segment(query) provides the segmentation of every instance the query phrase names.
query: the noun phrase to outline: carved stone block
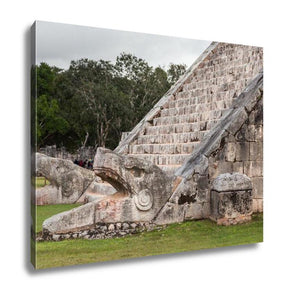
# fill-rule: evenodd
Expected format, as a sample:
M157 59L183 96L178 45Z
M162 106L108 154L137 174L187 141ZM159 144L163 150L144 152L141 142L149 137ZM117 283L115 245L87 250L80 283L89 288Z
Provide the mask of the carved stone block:
M212 185L211 196L211 214L210 218L215 221L216 221L218 225L228 225L242 223L251 220L251 215L253 210L252 195L252 184L250 179L246 175L238 173L226 173L218 176L214 181Z

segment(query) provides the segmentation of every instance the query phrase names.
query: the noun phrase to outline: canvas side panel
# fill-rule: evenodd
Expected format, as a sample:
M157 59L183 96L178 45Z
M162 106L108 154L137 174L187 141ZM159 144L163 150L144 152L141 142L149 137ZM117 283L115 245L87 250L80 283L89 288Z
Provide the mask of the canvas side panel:
M30 138L31 144L31 203L30 201L31 207L31 238L30 243L31 241L31 262L36 269L36 212L35 197L36 189L35 191L36 175L36 168L35 170L36 164L35 160L36 146L36 23L35 21L31 28L31 55L30 78L30 93L31 91L30 100L31 117L30 122L31 122L30 126L31 134Z

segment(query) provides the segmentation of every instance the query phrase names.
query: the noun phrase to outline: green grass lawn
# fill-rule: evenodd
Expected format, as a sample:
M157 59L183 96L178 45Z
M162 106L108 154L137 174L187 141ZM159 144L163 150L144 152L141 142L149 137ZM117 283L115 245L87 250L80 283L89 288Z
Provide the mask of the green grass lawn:
M195 250L209 248L213 248L262 242L263 240L263 216L261 214L253 216L251 223L230 226L218 226L210 220L190 221L184 223L169 225L166 229L158 231L146 232L122 238L109 239L105 240L88 240L80 239L57 242L50 241L38 242L36 246L37 250L37 268L41 269L45 268L104 261L155 255ZM37 231L41 231L41 224L44 219L56 213L73 208L75 205L50 205L48 206L42 206L37 208L37 219L39 224L37 224Z
M50 183L46 178L42 177L37 177L33 178L32 179L32 184L37 188L44 187L45 185L49 185ZM34 180L34 178L35 179L35 183Z

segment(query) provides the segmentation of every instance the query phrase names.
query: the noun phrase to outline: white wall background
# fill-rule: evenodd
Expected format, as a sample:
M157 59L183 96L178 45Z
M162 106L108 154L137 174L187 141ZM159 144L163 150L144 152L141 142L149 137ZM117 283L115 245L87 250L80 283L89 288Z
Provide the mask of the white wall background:
M217 1L167 1L101 1L75 1L71 0L55 1L10 1L1 1L0 16L1 44L0 48L1 116L1 153L0 157L1 173L1 266L1 299L113 299L194 299L282 299L282 224L283 220L282 173L282 122L283 118L282 105L283 100L282 93L283 80L282 71L282 10L279 5L281 1ZM183 37L231 42L264 46L265 72L265 225L263 244L252 246L233 247L225 249L200 251L180 254L71 267L34 272L28 262L28 244L27 221L29 202L27 185L29 173L29 156L27 152L28 135L27 131L28 113L28 60L30 53L28 41L29 28L35 19L42 20Z

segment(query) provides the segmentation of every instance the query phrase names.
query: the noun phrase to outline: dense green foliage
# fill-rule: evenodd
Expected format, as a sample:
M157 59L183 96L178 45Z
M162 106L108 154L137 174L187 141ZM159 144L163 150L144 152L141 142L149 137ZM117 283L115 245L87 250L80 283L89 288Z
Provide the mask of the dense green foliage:
M254 215L251 222L244 224L229 226L219 226L210 220L190 221L179 224L173 224L162 230L158 231L147 232L121 238L102 240L86 240L82 239L68 240L57 242L40 242L36 243L37 263L37 268L44 268L80 264L103 261L171 253L203 249L254 243L263 242L263 219L262 214ZM38 225L46 218L60 211L64 211L64 205L50 205L48 206L37 207L37 231L41 230ZM66 205L65 210L72 208L72 205Z
M81 59L77 61L72 61L68 70L61 70L43 63L36 67L37 90L36 95L36 102L37 148L47 145L65 146L70 152L82 146L100 146L112 149L116 147L123 131L130 131L143 117L172 85L186 70L186 66L170 64L167 72L160 67L153 68L144 60L130 54L122 53L117 57L115 64L104 60L95 61L87 59Z

